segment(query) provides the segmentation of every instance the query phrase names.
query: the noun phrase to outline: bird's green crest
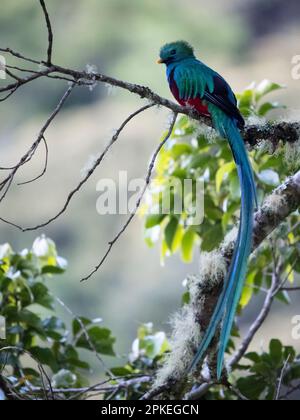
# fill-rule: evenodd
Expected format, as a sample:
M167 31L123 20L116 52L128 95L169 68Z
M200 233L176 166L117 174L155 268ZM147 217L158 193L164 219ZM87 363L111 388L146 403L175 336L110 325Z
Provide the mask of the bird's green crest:
M194 52L193 48L188 42L184 41L176 41L178 42L174 42L166 44L161 48L160 53L160 62L167 64L177 61L179 61L187 58L194 57Z

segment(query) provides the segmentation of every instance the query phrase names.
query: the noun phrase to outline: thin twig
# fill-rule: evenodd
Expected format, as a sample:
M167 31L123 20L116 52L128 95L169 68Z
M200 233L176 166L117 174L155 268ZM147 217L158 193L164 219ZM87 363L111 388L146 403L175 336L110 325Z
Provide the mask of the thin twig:
M12 83L0 88L0 93L9 91L16 90L20 87L31 82L40 78L43 77L47 76L55 71L54 67L49 67L49 68L33 74L25 78L21 79L15 83Z
M24 61L30 62L38 65L42 62L39 61L31 58L29 58L20 53L15 51L10 48L0 48L0 52L8 53L15 57Z
M13 65L10 65L6 64L5 68L16 70L22 72L36 74L40 73L39 72L38 70L28 69Z
M283 381L285 373L287 369L289 363L290 357L290 355L289 355L286 360L280 374L275 392L274 400L278 400L280 399L280 395Z
M238 398L239 400L244 401L249 401L249 399L244 396L239 390L239 389L234 386L230 384L229 383L228 387Z
M284 400L289 399L287 398L295 392L299 390L300 390L300 383L290 388L284 395L279 398L280 400Z
M48 225L60 217L67 209L69 205L75 194L79 192L100 165L107 154L110 150L113 145L117 142L121 133L131 120L132 120L138 115L154 106L154 104L149 104L144 106L133 113L128 117L126 119L117 130L110 141L101 154L95 161L95 162L84 178L80 182L69 194L64 205L60 211L56 215L52 217L47 221L33 227L22 227L14 223L3 218L0 218L0 220L22 231L23 232L34 231L44 227Z
M53 33L50 19L44 0L40 0L40 3L43 10L46 22L46 24L48 32L48 40L47 59L47 65L50 66L52 61L52 57L53 37Z
M58 297L54 295L52 295L55 299L67 313L73 317L79 324L84 335L91 349L95 355L95 356L100 363L105 372L107 373L110 378L111 379L115 379L115 377L111 371L106 365L102 358L100 356L90 338L87 330L85 326L80 317L76 316L70 308Z
M12 89L11 90L7 95L0 99L0 102L3 102L9 98L15 93L18 88L18 86L17 86Z
M9 70L8 69L6 65L6 74L7 74L12 78L15 80L19 81L17 82L22 82L22 79L20 78L12 72Z
M40 175L39 175L32 179L28 181L20 183L17 184L20 186L25 185L31 183L32 183L43 177L47 170L48 164L48 158L49 152L47 142L44 136L43 137L43 143L44 141L46 155L45 156L45 161L43 170Z
M114 238L114 239L109 242L107 251L101 260L90 274L82 279L81 282L84 282L90 279L101 267L106 260L110 253L113 247L117 242L122 235L126 230L135 216L139 208L145 193L150 183L155 163L158 155L162 148L166 143L169 139L173 131L176 121L178 114L174 113L173 118L168 131L164 139L159 145L155 151L152 157L147 173L144 186L138 198L134 209L130 215L126 222L118 233Z
M274 293L275 296L279 291L284 291L285 287L284 286L288 281L290 276L293 272L296 265L298 261L296 258L289 270L285 277L280 283Z

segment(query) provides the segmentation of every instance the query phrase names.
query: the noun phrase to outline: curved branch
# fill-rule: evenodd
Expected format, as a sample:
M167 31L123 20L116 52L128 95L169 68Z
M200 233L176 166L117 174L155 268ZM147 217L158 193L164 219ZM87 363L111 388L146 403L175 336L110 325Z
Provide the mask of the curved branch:
M44 136L43 137L43 141L45 148L45 160L42 172L39 175L28 181L18 183L19 186L26 185L34 182L43 177L47 171L48 165L48 163L49 151L47 142Z

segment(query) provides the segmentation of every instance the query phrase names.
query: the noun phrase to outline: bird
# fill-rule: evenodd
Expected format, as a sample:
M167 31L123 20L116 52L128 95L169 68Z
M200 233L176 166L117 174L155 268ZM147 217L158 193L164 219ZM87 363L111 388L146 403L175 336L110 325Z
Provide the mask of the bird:
M221 378L223 371L225 354L230 337L238 305L241 295L247 271L248 260L251 254L254 219L254 213L257 206L257 195L254 174L242 136L241 131L245 126L245 121L238 108L237 100L230 86L221 75L196 58L193 47L187 41L179 41L166 44L160 50L158 64L166 64L166 74L171 92L180 105L190 107L197 111L199 115L210 118L213 126L220 135L228 140L237 168L241 190L241 207L239 228L232 259L224 283L223 288L207 329L204 333L199 348L191 365L189 371L193 370L205 356L220 327L220 335L218 347L217 366L217 379Z

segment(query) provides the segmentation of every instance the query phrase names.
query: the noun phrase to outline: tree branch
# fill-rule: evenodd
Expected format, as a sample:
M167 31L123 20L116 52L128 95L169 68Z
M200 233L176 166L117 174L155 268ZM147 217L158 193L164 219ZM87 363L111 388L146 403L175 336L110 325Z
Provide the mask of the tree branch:
M62 76L71 76L73 81L80 81L84 84L90 82L94 83L96 81L118 87L136 95L143 99L147 99L152 103L166 108L178 114L186 115L198 122L211 126L211 121L209 118L200 116L197 111L189 107L183 107L167 99L160 96L154 92L148 87L131 83L121 80L99 73L89 73L85 71L80 71L67 68L52 63L50 67L45 70L38 71L29 78L22 79L17 83L12 84L0 89L0 92L10 91L15 88L17 89L24 84L32 81L40 77L48 77L54 73L58 74L57 78L62 78ZM271 142L275 149L281 140L292 143L296 142L299 138L300 128L300 124L296 122L283 122L273 123L269 122L258 126L254 125L250 125L246 127L242 134L246 142L252 147L260 143L261 140L267 140ZM0 48L0 51L8 53L21 60L38 64L46 64L36 60L25 57L23 55L8 48Z
M45 4L44 0L40 0L41 7L42 7L45 18L47 28L48 32L48 41L47 60L47 65L50 66L52 61L52 57L53 37L53 32L52 30L50 18Z
M41 129L39 134L37 138L30 148L23 156L18 163L12 170L10 174L0 183L0 192L4 190L3 194L0 198L0 203L2 202L8 192L9 189L16 174L20 168L29 161L31 160L40 143L44 138L45 133L51 123L60 111L71 93L75 85L73 83L67 90L59 102L55 109ZM4 219L0 219L1 220L5 221Z
M19 186L26 185L30 183L32 183L36 181L44 176L46 172L48 167L48 163L49 151L47 142L44 136L43 137L42 139L45 147L45 159L44 166L42 171L39 175L32 179L28 181L22 182L18 184Z
M110 150L113 145L117 142L121 133L131 120L132 120L138 115L154 106L153 104L149 104L139 109L130 115L125 120L121 125L116 131L112 138L104 150L95 161L91 168L88 171L86 175L80 182L69 194L65 203L60 211L54 216L45 222L32 227L22 227L17 224L0 217L0 220L18 229L23 232L34 231L44 227L48 225L60 217L67 209L69 205L75 194L79 192L100 165L107 154ZM19 168L17 166L11 169Z

